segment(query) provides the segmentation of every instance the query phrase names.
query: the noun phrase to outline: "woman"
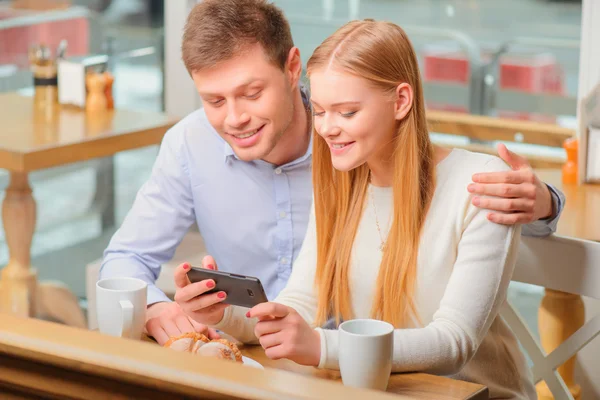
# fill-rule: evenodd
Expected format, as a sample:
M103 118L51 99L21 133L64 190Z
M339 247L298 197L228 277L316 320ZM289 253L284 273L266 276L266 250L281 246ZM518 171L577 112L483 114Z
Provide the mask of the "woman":
M355 318L379 318L395 325L393 372L420 371L446 375L487 385L493 398L536 398L523 355L511 331L499 316L514 265L521 228L493 224L486 219L486 212L474 207L465 188L476 171L498 171L508 169L499 158L460 150L447 150L431 145L427 129L423 95L415 53L405 33L392 23L369 21L349 22L321 44L308 62L308 74L311 84L315 134L313 158L314 206L306 237L287 286L273 302L261 304L248 311L233 307L213 307L205 321L221 321L213 326L247 342L259 341L270 358L288 358L299 363L327 368L338 368L338 331L319 328L332 315L337 321Z

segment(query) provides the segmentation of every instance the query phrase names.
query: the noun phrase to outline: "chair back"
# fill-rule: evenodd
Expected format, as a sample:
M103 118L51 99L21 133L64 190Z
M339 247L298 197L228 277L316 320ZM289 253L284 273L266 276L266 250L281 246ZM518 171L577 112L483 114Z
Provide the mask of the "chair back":
M600 243L552 235L545 238L522 237L516 265L512 280L562 292L600 299ZM533 362L532 371L535 383L543 379L556 400L571 399L574 398L556 369L568 360L600 333L600 314L590 320L575 333L549 354L544 351L536 337L533 335L516 309L507 300L500 313L513 331Z

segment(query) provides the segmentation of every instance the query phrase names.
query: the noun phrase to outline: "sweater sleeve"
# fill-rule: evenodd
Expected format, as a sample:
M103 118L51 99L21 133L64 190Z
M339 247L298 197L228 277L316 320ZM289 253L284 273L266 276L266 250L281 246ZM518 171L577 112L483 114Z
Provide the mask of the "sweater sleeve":
M286 286L273 301L295 309L310 325L315 321L317 302L317 294L314 288L314 283L316 268L316 229L314 204L310 213L306 236L298 256L294 262L292 272ZM214 328L224 331L244 343L257 343L257 339L254 333L254 328L258 319L248 319L245 315L249 309L233 306L226 309L223 318Z
M423 328L409 329L396 329L394 335L393 372L419 371L443 375L456 374L473 357L504 302L516 260L521 228L517 226L505 226L489 222L486 217L487 212L469 204L464 217L462 236L457 246L457 254L451 275L438 309L434 314L431 322ZM333 330L321 330L322 342L320 367L335 369L339 369L338 347L338 332ZM485 164L488 171L496 171L508 169L500 159L494 159Z

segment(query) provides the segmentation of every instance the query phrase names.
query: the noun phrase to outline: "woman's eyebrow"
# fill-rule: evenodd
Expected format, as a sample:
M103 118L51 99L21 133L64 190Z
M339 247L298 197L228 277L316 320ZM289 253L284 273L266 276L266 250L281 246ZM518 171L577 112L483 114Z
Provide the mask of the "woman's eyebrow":
M331 105L331 107L337 107L347 105L358 105L361 103L357 101L345 101L343 102L337 102ZM311 102L315 105L320 106L316 101L311 100Z

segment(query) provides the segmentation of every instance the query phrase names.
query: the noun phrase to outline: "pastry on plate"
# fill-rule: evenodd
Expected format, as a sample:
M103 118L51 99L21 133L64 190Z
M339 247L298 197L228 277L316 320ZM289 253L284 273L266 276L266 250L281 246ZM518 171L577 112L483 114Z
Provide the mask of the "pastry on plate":
M164 345L164 347L183 352L187 352L201 356L213 357L243 363L242 355L236 344L226 339L209 340L205 335L198 333L187 333L176 337L171 337Z
M171 337L163 346L177 351L186 352L192 352L193 349L198 347L202 343L208 343L210 340L203 334L194 332L190 332L176 337Z
M207 356L230 360L232 361L241 362L243 361L241 352L237 346L233 343L225 339L220 339L216 340L213 340L198 347L195 353L202 356Z

